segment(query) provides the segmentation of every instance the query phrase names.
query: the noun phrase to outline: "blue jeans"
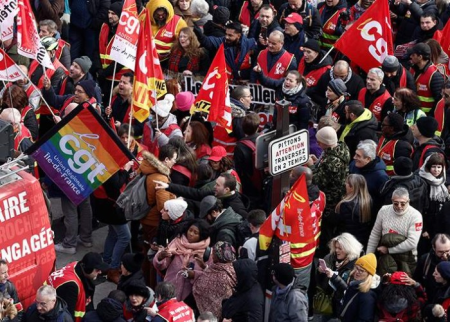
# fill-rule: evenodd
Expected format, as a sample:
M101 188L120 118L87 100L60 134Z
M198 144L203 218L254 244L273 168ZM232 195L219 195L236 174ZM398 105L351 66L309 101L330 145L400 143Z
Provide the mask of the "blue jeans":
M103 260L107 263L110 263L111 269L116 269L120 268L121 259L131 239L131 234L127 223L120 225L108 225L108 234L105 240L103 256Z

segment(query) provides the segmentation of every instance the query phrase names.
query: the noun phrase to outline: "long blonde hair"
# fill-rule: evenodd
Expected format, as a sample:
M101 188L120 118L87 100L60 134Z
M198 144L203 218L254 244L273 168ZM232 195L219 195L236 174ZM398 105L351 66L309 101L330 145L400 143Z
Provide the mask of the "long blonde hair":
M362 175L358 174L351 174L347 177L346 182L354 190L350 193L347 193L341 201L337 204L335 209L336 213L339 213L341 204L345 202L350 202L355 200L359 206L359 214L360 212L359 220L362 224L370 221L371 217L371 206L372 200L370 195L368 191L367 184L365 179Z
M366 293L370 291L373 281L373 275L368 274L367 278L358 285L358 290L362 293ZM350 274L351 277L353 277L356 271L356 264L355 267Z

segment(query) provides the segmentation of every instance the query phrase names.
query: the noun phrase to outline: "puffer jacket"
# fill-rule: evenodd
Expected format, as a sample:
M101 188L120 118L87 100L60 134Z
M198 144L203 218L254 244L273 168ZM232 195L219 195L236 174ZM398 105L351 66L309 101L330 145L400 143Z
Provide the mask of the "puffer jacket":
M377 273L381 276L387 273L392 273L396 271L402 271L407 273L411 276L414 271L417 263L412 251L402 253L394 254L385 254L378 257L377 266ZM381 236L380 246L384 246L390 248L395 246L401 243L407 239L406 237L399 234L393 233L389 233Z
M94 311L87 312L83 320L85 322L124 322L126 321L123 315L123 305L118 301L114 299L110 298L105 298L97 305L97 309Z
M21 321L28 322L69 322L73 321L73 319L67 308L66 302L61 298L57 296L55 307L51 310L43 314L40 314L37 309L35 302L29 307L23 316Z
M285 287L287 288L281 289L275 286L272 290L272 299L270 307L269 322L288 322L286 321L304 322L308 322L308 300L304 291L294 286L294 282Z
M149 212L141 221L141 223L149 226L158 227L160 220L160 211L163 209L165 201L176 198L176 196L163 189L157 190L155 189L156 185L155 180L162 181L169 184L170 169L166 166L153 155L149 152L145 151L143 153L143 160L139 167L139 171L147 176L146 183L148 204L152 206Z
M234 246L238 246L237 226L241 224L243 218L233 210L232 207L228 207L216 220L211 226L211 245L213 245L218 241L226 241L230 243Z

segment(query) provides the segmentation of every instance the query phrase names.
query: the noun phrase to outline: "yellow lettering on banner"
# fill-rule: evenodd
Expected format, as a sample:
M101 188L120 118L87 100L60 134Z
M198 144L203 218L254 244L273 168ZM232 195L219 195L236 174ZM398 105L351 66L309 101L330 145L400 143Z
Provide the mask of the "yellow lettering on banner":
M143 82L136 81L134 91L133 99L134 105L135 105L141 108L146 108L148 103L148 90L146 84L142 83Z
M305 203L306 201L298 192L294 192L293 196L295 200L296 200L302 203Z
M161 81L157 80L155 81L156 85L156 90L160 92L162 91L163 92L167 90L166 88L166 84L165 81Z

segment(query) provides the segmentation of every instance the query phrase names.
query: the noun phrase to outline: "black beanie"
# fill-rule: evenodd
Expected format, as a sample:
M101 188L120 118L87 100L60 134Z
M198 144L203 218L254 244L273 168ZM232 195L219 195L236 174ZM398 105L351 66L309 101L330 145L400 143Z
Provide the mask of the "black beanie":
M109 10L112 11L120 18L123 7L123 3L122 1L118 1L111 4Z
M413 167L413 164L411 159L407 157L399 157L394 160L394 164L393 165L395 174L399 176L407 176L411 175Z
M129 285L125 287L125 292L128 297L131 295L137 295L142 296L146 299L150 298L151 293L150 291L144 283L143 281L139 280L131 280Z
M417 129L418 129L421 135L427 138L433 138L438 127L438 124L435 118L427 116L428 117L423 117L419 118L416 122Z
M90 80L84 80L77 83L76 85L78 85L82 87L87 95L91 98L96 96L95 87L96 87L96 83L92 80L88 79Z
M450 262L446 261L441 261L436 267L437 270L443 279L445 279L447 282L450 281Z
M143 262L145 258L143 254L141 253L131 254L133 253L127 253L122 256L122 264L126 270L132 273L136 273L137 272L141 269Z
M278 263L280 264L276 264L273 268L273 274L278 282L283 285L286 286L293 282L295 275L295 274L294 270L290 264L286 263Z
M216 8L215 7L213 14L213 22L220 25L224 25L229 21L230 17L230 12L228 8L226 7L220 6Z
M321 49L320 50L320 45L318 41L314 39L308 39L308 40L303 46L304 48L308 48L315 52L320 53Z

